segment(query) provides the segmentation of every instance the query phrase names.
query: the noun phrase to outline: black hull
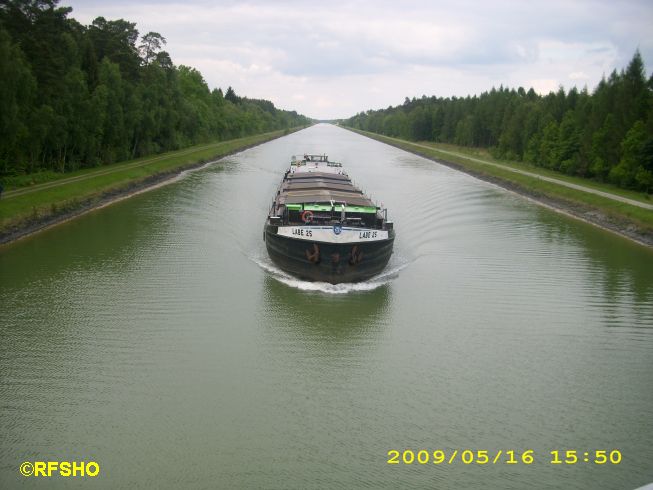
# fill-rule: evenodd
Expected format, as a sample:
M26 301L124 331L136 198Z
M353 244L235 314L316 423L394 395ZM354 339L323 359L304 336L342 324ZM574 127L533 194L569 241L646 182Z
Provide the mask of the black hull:
M326 282L331 284L360 282L368 279L382 272L389 260L393 250L394 232L390 231L390 237L386 240L355 243L337 243L315 242L282 236L276 234L277 228L266 223L264 233L264 237L268 253L273 262L283 270L301 279L312 281Z

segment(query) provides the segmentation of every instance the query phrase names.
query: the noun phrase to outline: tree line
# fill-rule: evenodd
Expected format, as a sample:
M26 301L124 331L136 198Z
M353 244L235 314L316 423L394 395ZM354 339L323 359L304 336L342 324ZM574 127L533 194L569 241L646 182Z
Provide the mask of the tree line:
M58 6L59 0L3 0L0 5L0 175L16 175L44 170L65 171L104 164L180 148L199 143L232 138L308 124L309 119L292 111L278 110L271 102L238 96L230 86L224 94L220 88L210 90L201 73L192 67L174 64L165 49L166 38L152 31L140 37L135 23L98 17L87 27L69 16L73 8Z
M593 92L573 88L566 92L563 88L545 95L538 95L534 90L495 88L478 96L456 97L427 97L408 99L402 105L360 113L342 122L352 127L403 139L450 143L464 146L490 148L494 157L521 161L573 175L612 183L622 187L651 193L653 189L653 75L647 80L641 54L637 50L627 67L618 73L615 69L608 78L603 78Z

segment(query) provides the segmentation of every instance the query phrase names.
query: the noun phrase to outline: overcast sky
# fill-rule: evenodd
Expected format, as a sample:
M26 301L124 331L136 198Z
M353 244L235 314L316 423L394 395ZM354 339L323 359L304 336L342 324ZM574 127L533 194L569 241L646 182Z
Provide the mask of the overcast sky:
M561 85L594 88L603 74L625 67L638 47L646 63L647 75L653 70L653 1L477 1L277 1L139 0L61 0L60 5L73 6L72 16L85 25L101 14L108 19L122 18L136 23L141 34L156 30L168 40L166 48L175 63L199 68L211 88L233 86L238 95L269 99L279 107L322 119L347 117L364 110L403 103L404 97L427 95L444 96L478 94L495 86L526 87L545 94Z

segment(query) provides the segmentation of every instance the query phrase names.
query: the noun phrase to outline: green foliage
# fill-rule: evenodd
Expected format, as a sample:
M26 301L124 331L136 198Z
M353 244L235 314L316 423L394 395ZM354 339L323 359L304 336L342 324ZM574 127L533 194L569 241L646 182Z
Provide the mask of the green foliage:
M33 104L36 94L36 81L22 52L18 46L12 43L8 33L0 27L0 108L0 136L0 171L5 173L10 170L6 160L9 155L19 155L24 158L25 144L28 138L30 122L28 110Z
M478 96L461 98L423 97L419 99L406 99L402 105L360 113L343 122L350 127L408 140L430 141L488 148L495 157L525 162L571 175L603 181L608 180L622 187L653 192L653 75L647 79L641 55L637 51L626 69L603 78L593 93L573 88L567 92L562 88L545 96L537 95L534 90L495 88Z
M622 156L619 164L611 169L609 177L612 182L623 187L638 188L648 191L653 187L653 137L647 133L646 129L642 121L637 121L628 132L622 142Z
M174 65L168 53L162 50L167 41L160 33L150 32L140 38L135 24L122 19L112 20L99 17L86 27L69 17L71 7L58 7L58 0L5 0L0 5L0 156L0 180L17 183L30 180L17 177L38 172L66 172L177 149L200 143L229 139L308 124L310 120L294 112L277 110L271 102L238 96L230 86L225 97L220 89L211 91L200 72L190 67Z
M169 174L202 162L210 161L239 150L281 136L284 130L279 130L274 132L250 136L243 138L197 145L180 150L118 163L100 168L87 168L64 174L59 172L45 171L5 178L6 187L30 187L26 189L13 190L18 194L13 196L11 190L4 195L0 207L0 232L29 223L36 219L49 216L58 212L75 209L86 203L92 202L110 193L127 191L147 180L162 174Z

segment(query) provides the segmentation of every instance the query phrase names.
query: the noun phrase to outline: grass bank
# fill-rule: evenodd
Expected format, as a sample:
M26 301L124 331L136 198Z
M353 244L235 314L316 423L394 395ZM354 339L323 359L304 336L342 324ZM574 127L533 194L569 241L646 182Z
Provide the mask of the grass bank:
M172 178L183 171L200 166L208 162L285 135L302 128L290 130L281 130L242 138L195 146L172 152L65 174L51 174L37 176L38 183L6 189L0 200L0 243L6 243L38 230L68 219L127 195L138 192Z
M647 245L653 247L653 203L646 194L620 189L610 185L564 175L560 173L521 163L494 159L487 150L467 148L430 142L411 142L350 128L346 128L358 133L438 162L531 198L539 202Z

